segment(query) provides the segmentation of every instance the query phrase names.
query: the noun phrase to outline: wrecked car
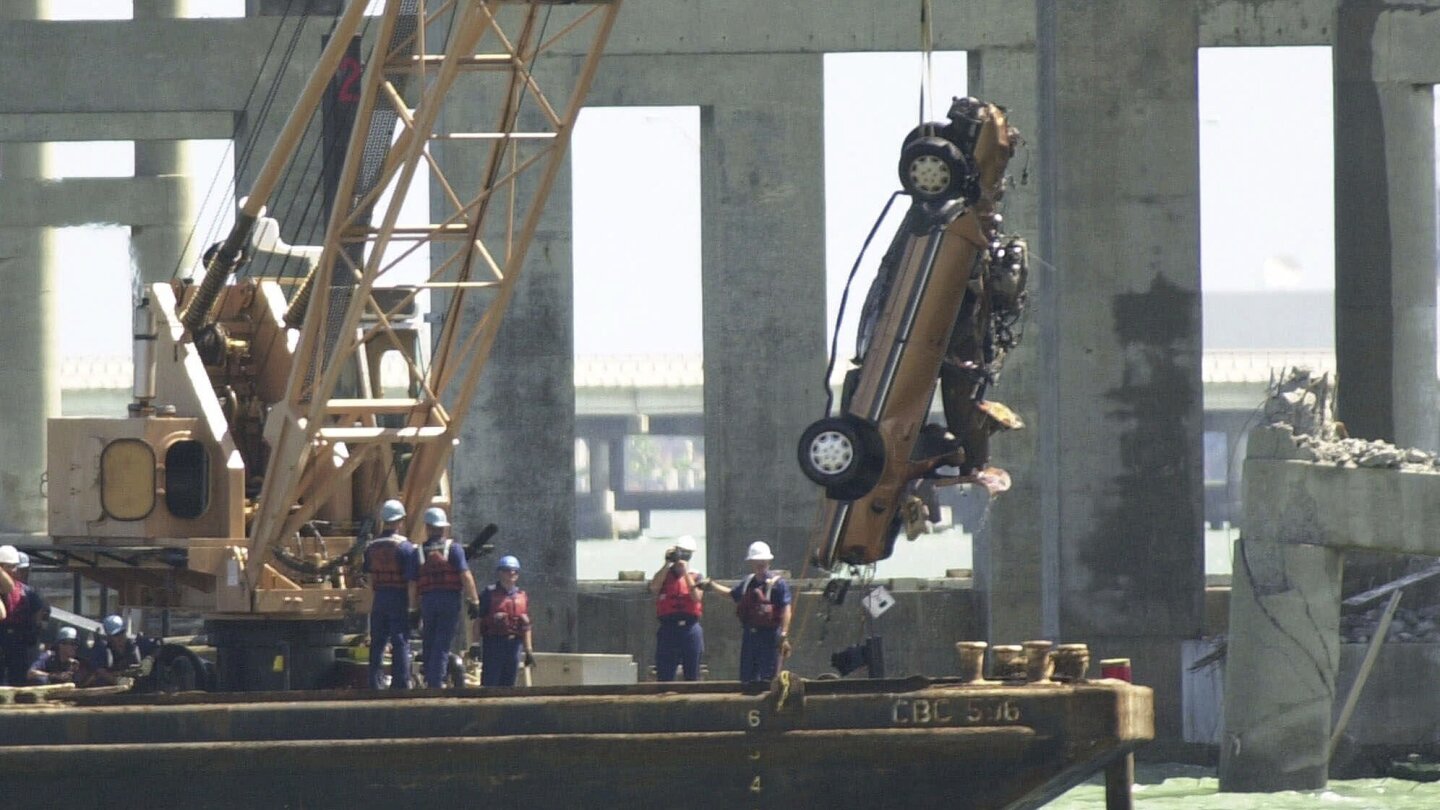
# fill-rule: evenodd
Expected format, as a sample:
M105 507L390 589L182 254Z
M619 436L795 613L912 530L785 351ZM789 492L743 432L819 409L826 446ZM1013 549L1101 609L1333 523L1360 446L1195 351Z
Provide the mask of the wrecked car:
M989 465L991 434L1021 427L1021 420L1001 403L986 399L1008 351L1016 344L1026 297L1027 249L1024 240L1002 234L997 204L1003 193L1007 166L1020 140L1000 107L971 98L956 98L944 122L922 124L904 138L899 165L901 186L912 202L883 259L860 314L855 358L843 381L838 412L812 423L799 439L798 458L805 475L824 488L827 499L813 559L823 567L870 564L890 556L900 530L916 536L935 507L933 487L974 482L994 494L1009 488L1009 474ZM943 424L930 422L931 405L938 384L944 412Z

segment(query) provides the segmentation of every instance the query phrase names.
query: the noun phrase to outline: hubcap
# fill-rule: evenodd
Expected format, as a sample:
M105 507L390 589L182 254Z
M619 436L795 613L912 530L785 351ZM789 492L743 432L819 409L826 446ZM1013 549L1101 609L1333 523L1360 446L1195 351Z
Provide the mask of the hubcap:
M824 475L836 475L845 472L854 461L854 448L850 438L840 431L826 430L815 436L810 446L809 457L813 467Z
M921 155L912 160L909 169L909 176L915 188L924 192L934 194L942 192L948 185L951 179L951 171L945 161L938 157L931 155Z

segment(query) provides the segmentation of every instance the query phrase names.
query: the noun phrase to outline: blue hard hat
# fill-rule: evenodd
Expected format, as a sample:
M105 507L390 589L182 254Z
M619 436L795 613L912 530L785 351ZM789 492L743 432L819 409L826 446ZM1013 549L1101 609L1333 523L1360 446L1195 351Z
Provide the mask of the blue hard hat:
M439 507L431 507L424 512L424 522L426 526L445 527L450 526L445 510Z
M512 569L516 571L520 571L520 564L517 558L511 555L505 555L500 558L496 566L496 570L507 569Z
M399 521L405 518L406 512L404 504L400 501L396 499L389 499L384 502L381 507L381 520L385 523L389 523Z
M111 615L104 618L101 623L103 632L108 636L113 636L125 633L125 621L118 615Z

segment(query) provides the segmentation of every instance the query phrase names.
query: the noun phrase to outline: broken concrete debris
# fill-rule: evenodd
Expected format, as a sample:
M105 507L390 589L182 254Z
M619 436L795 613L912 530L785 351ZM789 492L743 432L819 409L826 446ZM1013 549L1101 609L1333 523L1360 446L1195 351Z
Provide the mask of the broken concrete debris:
M1440 643L1440 605L1429 605L1415 609L1402 607L1397 610L1386 633L1386 643ZM1385 605L1381 604L1367 611L1343 614L1340 619L1340 631L1342 643L1369 643L1376 629Z
M1307 368L1288 368L1271 382L1269 395L1263 407L1265 425L1251 433L1248 455L1253 458L1267 458L1307 461L1350 468L1384 468L1420 472L1440 472L1440 459L1435 454L1415 448L1400 448L1383 440L1367 440L1345 436L1344 425L1333 418L1332 406L1335 386L1328 374L1316 376Z

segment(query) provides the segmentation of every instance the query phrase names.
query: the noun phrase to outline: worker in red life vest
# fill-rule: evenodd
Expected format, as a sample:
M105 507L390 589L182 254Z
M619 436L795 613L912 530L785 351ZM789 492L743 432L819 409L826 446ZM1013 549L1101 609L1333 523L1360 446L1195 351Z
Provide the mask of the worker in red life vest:
M759 541L750 544L746 560L752 565L752 573L739 582L730 592L737 605L737 615L742 625L739 681L743 682L770 681L775 677L781 658L789 655L788 631L792 613L790 587L778 574L769 570L773 555L767 543Z
M27 684L29 665L34 659L41 627L49 615L49 606L38 590L25 583L21 568L22 554L12 545L0 546L0 610L0 685L23 686Z
M442 687L447 670L447 662L458 625L462 589L472 614L478 605L477 587L462 547L446 536L450 524L444 510L434 506L424 513L427 538L421 548L421 562L417 586L421 609L423 670L427 688Z
M526 666L534 666L531 620L528 611L528 598L526 592L518 588L520 564L516 557L506 554L497 563L497 581L484 589L471 615L479 620L479 632L482 638L482 686L515 686L521 658Z
M703 591L707 581L703 575L690 570L690 561L697 549L694 539L685 535L666 551L665 565L656 572L649 585L649 590L656 595L656 611L659 624L656 637L655 668L657 682L674 681L677 667L681 669L685 681L698 681L700 661L704 646L700 619L703 613Z
M417 584L420 564L417 548L398 531L406 513L403 503L391 498L381 506L382 533L368 543L364 551L362 570L366 576L373 595L370 617L369 681L371 688L380 689L383 685L383 657L386 646L390 646L392 659L390 688L395 689L408 689L411 660L408 635L411 618L417 619L419 606Z

